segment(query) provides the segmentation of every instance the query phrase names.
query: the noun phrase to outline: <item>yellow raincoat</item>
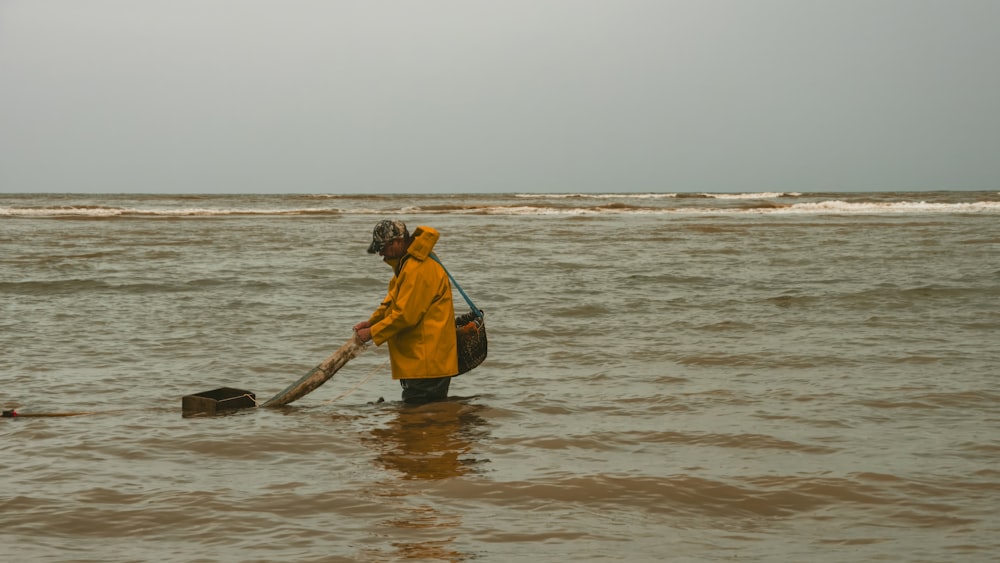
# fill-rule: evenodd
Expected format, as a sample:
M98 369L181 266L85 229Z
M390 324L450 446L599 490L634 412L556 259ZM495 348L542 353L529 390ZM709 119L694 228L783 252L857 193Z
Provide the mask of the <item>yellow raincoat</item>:
M385 260L394 270L394 275L390 281L386 298L370 317L372 339L376 346L388 341L393 379L422 379L455 376L458 372L456 334L451 285L442 266L429 257L439 237L438 231L430 227L420 226L415 231L406 255L397 261Z

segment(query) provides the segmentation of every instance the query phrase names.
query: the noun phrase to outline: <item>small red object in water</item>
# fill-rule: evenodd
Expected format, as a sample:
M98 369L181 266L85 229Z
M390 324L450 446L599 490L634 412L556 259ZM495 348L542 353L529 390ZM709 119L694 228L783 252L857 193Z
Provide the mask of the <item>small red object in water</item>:
M19 416L15 409L11 409L11 410L2 412L2 417L7 417L11 418Z

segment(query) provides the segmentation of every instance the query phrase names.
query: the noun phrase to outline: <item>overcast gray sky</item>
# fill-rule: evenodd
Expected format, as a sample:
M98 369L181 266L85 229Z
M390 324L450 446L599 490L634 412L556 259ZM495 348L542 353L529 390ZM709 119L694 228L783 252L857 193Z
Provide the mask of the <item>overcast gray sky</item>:
M0 0L0 192L305 192L309 193L538 192L679 192L1000 189L1000 0L273 0Z

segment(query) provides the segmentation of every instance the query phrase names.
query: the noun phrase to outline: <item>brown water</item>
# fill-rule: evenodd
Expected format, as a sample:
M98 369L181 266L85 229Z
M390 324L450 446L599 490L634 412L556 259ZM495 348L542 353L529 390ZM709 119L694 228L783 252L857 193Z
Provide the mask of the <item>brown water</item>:
M5 559L24 561L661 561L991 561L1000 547L1000 391L1000 207L996 193L759 195L733 199L638 196L414 196L351 198L288 196L1 196L0 208L0 406L27 415L90 413L77 416L27 416L0 420L0 539ZM402 408L382 349L371 347L317 391L282 409L253 409L215 418L181 418L180 397L226 385L251 390L265 401L336 349L382 297L390 270L363 252L372 224L390 215L441 229L440 257L487 315L492 350L486 364L452 383L453 402Z

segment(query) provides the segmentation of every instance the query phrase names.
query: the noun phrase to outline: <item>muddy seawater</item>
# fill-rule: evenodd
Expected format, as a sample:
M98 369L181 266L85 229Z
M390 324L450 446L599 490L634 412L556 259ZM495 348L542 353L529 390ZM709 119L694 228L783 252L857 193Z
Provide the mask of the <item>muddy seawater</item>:
M683 194L359 196L0 195L0 407L21 416L0 419L0 543L5 560L26 562L649 561L993 561L1000 549L1000 194L995 192L851 194ZM215 417L181 417L181 397L226 386L251 391L264 402L335 351L383 297L391 270L365 251L373 225L386 216L440 229L439 256L487 317L491 354L481 367L452 381L451 402L402 407L384 347L369 347L320 388L287 407L246 409Z

